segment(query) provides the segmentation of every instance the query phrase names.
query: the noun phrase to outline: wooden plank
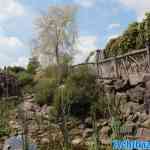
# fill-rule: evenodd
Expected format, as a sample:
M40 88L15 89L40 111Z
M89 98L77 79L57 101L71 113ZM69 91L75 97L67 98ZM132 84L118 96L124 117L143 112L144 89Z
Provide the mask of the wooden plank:
M130 56L140 54L148 51L146 50L148 49L142 49L140 50L134 50L128 53L118 56L116 56L116 59L121 59L127 56ZM96 63L94 62L90 62L88 63L82 63L74 65L71 67L73 68L86 65L96 65ZM109 57L111 58L107 58L103 60L101 60L97 63L101 64L109 62L112 62L114 59L114 57Z

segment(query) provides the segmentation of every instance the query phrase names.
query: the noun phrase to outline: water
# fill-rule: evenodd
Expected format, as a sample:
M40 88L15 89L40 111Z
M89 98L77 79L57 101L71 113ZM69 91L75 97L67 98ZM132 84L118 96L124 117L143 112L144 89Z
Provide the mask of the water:
M6 140L4 146L3 150L22 150L23 140L22 141L22 136L15 136L13 137L12 137ZM29 144L28 150L37 150L37 146L34 144Z

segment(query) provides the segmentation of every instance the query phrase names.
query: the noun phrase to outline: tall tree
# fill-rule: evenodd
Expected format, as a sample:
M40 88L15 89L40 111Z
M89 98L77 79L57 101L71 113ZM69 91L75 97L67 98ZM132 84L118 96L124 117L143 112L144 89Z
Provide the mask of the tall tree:
M60 57L67 53L71 52L74 48L74 45L77 33L76 30L75 17L76 11L76 7L70 5L67 5L63 6L50 6L47 13L41 15L37 18L36 25L38 33L38 49L39 49L41 53L48 55L56 59L56 63L59 64L60 64Z

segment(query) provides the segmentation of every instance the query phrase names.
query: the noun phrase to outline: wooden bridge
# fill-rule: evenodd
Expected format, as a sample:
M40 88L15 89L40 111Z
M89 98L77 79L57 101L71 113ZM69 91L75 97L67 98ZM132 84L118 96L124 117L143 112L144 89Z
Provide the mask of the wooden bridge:
M147 48L138 50L132 50L131 52L121 55L114 57L103 59L101 55L101 50L97 50L96 53L96 62L90 63L84 63L73 66L74 69L80 66L88 65L89 67L96 68L93 70L95 70L99 78L102 79L121 78L129 78L134 75L139 76L143 75L145 73L149 73L150 71L150 47L148 46Z

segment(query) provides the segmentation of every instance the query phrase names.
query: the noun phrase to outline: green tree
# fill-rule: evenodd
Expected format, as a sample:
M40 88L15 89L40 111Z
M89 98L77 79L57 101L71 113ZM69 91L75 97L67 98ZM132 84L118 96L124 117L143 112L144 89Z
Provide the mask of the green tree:
M36 57L32 57L34 58L31 58L27 67L27 72L33 74L35 74L37 69L40 65Z

